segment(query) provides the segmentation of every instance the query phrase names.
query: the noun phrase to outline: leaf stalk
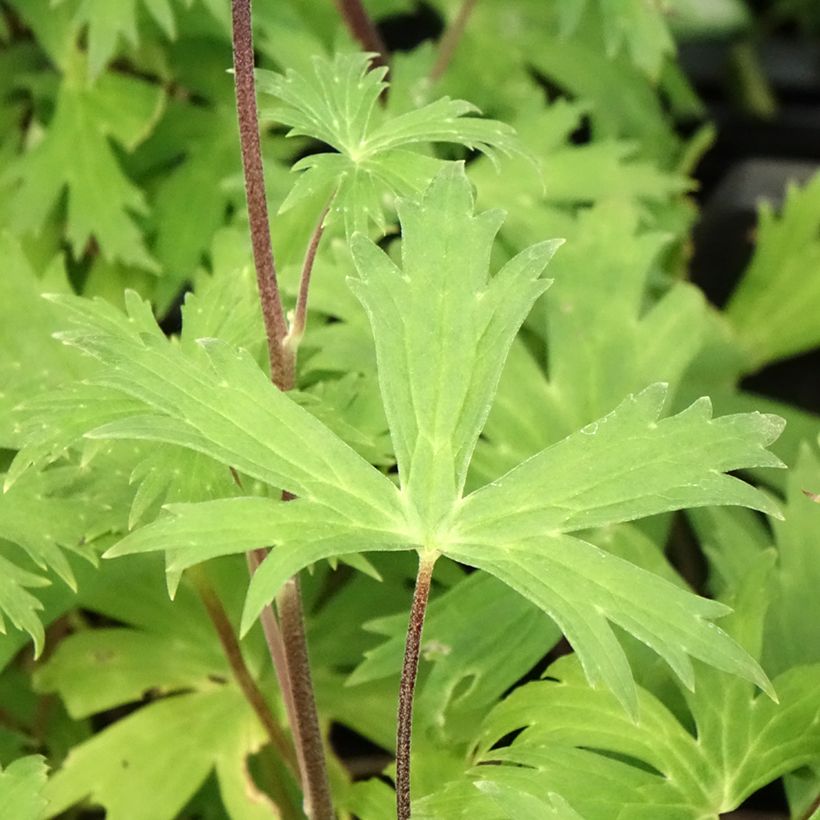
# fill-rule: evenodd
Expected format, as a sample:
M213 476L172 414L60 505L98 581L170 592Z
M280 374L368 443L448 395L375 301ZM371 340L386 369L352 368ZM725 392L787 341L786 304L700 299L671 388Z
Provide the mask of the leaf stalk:
M433 570L438 553L420 555L418 571L414 591L406 637L404 658L400 683L397 722L396 757L396 803L398 820L409 820L411 809L411 795L410 780L413 703L423 629Z
M432 85L442 77L450 63L465 30L469 18L478 0L463 0L455 19L445 32L440 41L436 60L429 74L429 80Z
M275 720L273 713L247 667L235 632L222 603L213 587L205 576L200 567L193 567L191 573L192 581L218 636L222 649L239 687L267 732L270 742L294 777L298 777L297 763L292 746L282 729Z
M288 333L283 342L284 346L289 349L295 361L297 351L305 332L307 317L307 307L310 283L316 255L325 227L325 221L335 197L335 191L322 210L308 245L301 273L297 303Z

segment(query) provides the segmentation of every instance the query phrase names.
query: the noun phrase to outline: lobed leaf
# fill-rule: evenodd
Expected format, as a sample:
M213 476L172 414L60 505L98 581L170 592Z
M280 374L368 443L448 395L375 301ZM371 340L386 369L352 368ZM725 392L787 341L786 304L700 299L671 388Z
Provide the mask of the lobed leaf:
M258 70L258 89L285 103L263 111L264 116L290 126L289 136L307 136L324 142L339 153L316 153L301 159L293 168L303 173L281 207L283 211L307 196L333 197L329 218L342 217L348 236L356 230L367 231L370 221L385 229L385 197L404 196L421 192L444 162L407 148L424 143L456 143L492 156L497 152L508 154L518 150L511 127L497 121L464 116L477 110L465 101L445 98L391 118L376 104L386 88L384 67L369 68L371 54L337 54L332 60L314 56L311 73L289 70L283 75Z

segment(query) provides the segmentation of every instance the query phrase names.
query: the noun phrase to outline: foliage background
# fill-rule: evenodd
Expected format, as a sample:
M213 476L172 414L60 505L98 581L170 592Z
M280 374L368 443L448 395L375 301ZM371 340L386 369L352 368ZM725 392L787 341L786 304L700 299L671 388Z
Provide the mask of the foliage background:
M817 674L820 646L816 614L818 509L801 491L820 489L816 414L747 389L751 376L820 344L820 178L791 189L781 207L762 206L751 257L726 304L718 310L688 279L698 204L692 175L714 136L706 111L677 61L675 40L712 35L753 45L783 20L796 39L816 37L819 23L813 3L777 3L761 11L735 3L676 3L534 2L478 2L446 73L432 86L427 79L437 57L433 41L402 42L410 30L434 36L458 14L455 1L420 8L401 0L367 2L394 50L388 111L395 116L446 94L476 104L485 115L512 124L529 156L486 157L425 141L419 155L466 159L480 207L508 210L496 254L498 263L545 237L567 238L548 271L555 286L533 311L512 353L467 482L473 488L605 414L652 382L668 381L672 411L709 394L717 415L755 409L777 413L789 423L773 449L792 470L747 473L783 504L786 519L772 527L747 510L712 509L610 527L589 536L593 542L679 583L737 604L735 635L762 663L791 709L786 722L752 698L751 687L712 670L698 669L698 697L685 695L637 642L623 638L644 697L656 704L658 728L626 726L603 692L588 688L573 660L549 651L561 636L540 612L488 576L466 573L454 562L437 569L417 709L417 816L613 816L614 805L634 818L664 802L672 817L713 817L785 774L791 816L805 817L818 793ZM179 332L182 292L190 336L215 335L262 355L264 344L250 263L232 84L229 6L224 0L4 0L0 60L0 346L0 439L4 470L31 436L32 398L88 374L88 362L49 336L66 328L66 318L39 294L73 292L123 306L126 286L151 303L166 332ZM254 716L237 691L201 603L185 578L172 605L156 555L98 561L102 551L134 526L155 519L163 503L229 496L232 482L206 459L183 453L85 443L46 471L25 473L0 499L0 607L7 631L0 641L0 797L20 818L61 811L90 798L112 817L276 817L268 795L279 774ZM372 559L382 581L350 569L319 566L305 579L311 649L322 717L337 742L333 773L340 805L364 818L389 816L390 788L374 776L390 763L395 695L413 561L394 555ZM372 339L363 311L347 290L346 220L333 213L317 264L309 330L299 359L304 402L376 465L389 469L394 460L378 395ZM285 291L293 298L304 248L329 191L319 183L295 189L291 163L324 148L309 135L288 138L281 106L263 95L264 145L275 251ZM255 2L258 65L310 75L313 56L356 50L333 4ZM243 562L230 556L208 564L208 576L238 623L245 582ZM258 627L244 641L248 661L266 692L274 686ZM376 239L396 233L392 197L379 198L365 225ZM686 734L692 725L717 739L704 751L692 749ZM500 758L493 743L523 727L531 725ZM529 767L525 783L517 766L481 767L481 761L501 759ZM715 759L722 737L747 738ZM45 441L41 462L65 444ZM747 73L739 80L753 102L755 86ZM686 769L709 772L687 786ZM601 786L593 800L586 785L593 776ZM646 772L665 774L663 790Z

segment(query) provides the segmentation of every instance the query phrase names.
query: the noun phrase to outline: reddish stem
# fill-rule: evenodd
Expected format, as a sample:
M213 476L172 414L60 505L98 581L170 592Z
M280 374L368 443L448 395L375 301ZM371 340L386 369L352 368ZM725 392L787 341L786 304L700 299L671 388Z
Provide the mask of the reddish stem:
M296 353L305 331L307 315L307 307L311 277L315 261L316 254L324 231L325 221L335 196L335 191L323 209L318 220L307 249L301 273L297 302L289 332L284 341L285 346L289 348L295 360Z
M282 390L290 389L294 383L294 363L291 353L282 346L288 329L279 292L272 249L262 160L254 77L254 59L251 14L251 0L232 0L233 52L236 97L242 157L251 239L259 293L268 344L272 380Z
M359 43L365 51L377 54L373 61L373 66L387 66L389 61L389 54L378 30L365 9L361 0L336 0L341 15L350 33Z
M411 808L411 786L410 781L413 704L415 685L418 668L421 640L433 569L437 555L433 554L432 558L421 556L416 581L406 637L404 658L400 684L397 723L396 758L396 803L398 820L409 820Z

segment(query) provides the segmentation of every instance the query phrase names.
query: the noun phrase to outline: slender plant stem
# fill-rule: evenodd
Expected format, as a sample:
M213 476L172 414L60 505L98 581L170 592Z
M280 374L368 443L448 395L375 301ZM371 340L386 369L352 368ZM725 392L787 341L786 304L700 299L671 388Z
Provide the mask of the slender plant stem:
M294 363L291 353L282 345L288 329L279 292L272 249L262 161L258 117L255 93L251 0L232 0L233 55L236 97L243 166L251 239L259 293L268 344L272 379L280 389L290 389L294 382Z
M304 811L311 820L333 820L334 814L326 767L324 749L315 702L309 659L299 580L296 575L286 583L277 597L277 607L282 635L284 639L291 689L296 706L296 722L292 728L298 740L304 771Z
M245 664L240 645L228 616L218 596L200 568L196 567L192 570L192 580L217 634L224 653L239 687L267 732L271 744L277 751L295 778L299 775L293 748L283 730L277 723L269 706Z
M440 42L436 61L429 74L429 79L431 83L437 82L445 72L450 63L466 27L467 22L478 0L463 0L455 19L445 32Z
M284 345L290 349L295 360L297 350L305 333L307 314L307 307L310 283L316 255L324 230L326 218L335 197L334 191L320 215L308 245L301 273L299 289L296 306L288 334L284 341Z
M820 807L820 795L818 795L811 804L801 817L801 820L810 820L815 811Z
M287 325L276 278L266 200L255 92L251 0L232 0L232 23L235 83L240 136L252 245L270 358L272 381L282 390L289 390L295 385L295 361L292 351L283 344L287 334ZM333 820L333 812L322 741L312 686L298 579L292 579L284 588L278 599L280 618L278 624L270 607L261 616L272 659L277 670L291 727L296 742L306 813L310 820ZM252 570L263 556L253 553L247 557Z
M378 30L365 9L361 0L336 0L341 15L350 33L360 44L364 50L376 54L372 63L376 66L387 66L389 61L389 54Z
M416 581L406 637L404 658L400 684L397 723L396 758L396 803L398 820L409 820L411 808L410 775L413 702L423 627L428 600L433 569L437 554L431 557L421 556Z
M296 708L293 698L289 676L285 646L279 625L271 606L266 606L259 617L272 662L291 724L295 723ZM262 548L249 551L246 555L250 576L254 573L267 555L268 551ZM302 751L297 741L296 748L299 770L303 774Z

